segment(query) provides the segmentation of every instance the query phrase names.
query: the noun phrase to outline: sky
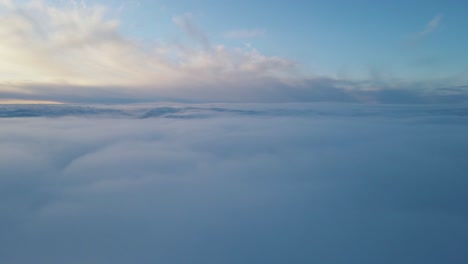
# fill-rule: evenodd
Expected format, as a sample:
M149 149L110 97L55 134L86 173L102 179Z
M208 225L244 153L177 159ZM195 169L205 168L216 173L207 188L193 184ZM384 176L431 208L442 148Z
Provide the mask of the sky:
M23 0L0 0L0 263L89 264L159 263L163 264L316 263L409 264L468 263L468 185L466 156L468 127L468 22L463 1L343 1L227 1L201 0L197 1Z
M466 4L459 1L389 1L381 2L360 0L350 1L306 1L294 3L287 1L151 1L1 0L0 5L0 36L0 96L4 102L38 101L59 102L115 103L156 101L213 102L279 102L322 101L378 103L467 103L468 40L466 32L468 21L465 17Z
M365 77L371 67L390 68L396 66L395 72L410 78L431 77L432 72L427 69L415 67L418 61L442 60L449 61L441 70L440 74L450 74L452 70L466 71L467 64L461 55L466 55L467 38L464 29L468 22L464 19L463 4L458 1L388 1L381 3L373 1L309 1L291 4L287 1L179 1L146 3L141 1L133 7L133 12L141 12L141 8L150 7L143 15L145 22L128 30L146 38L160 31L154 23L157 17L167 17L179 13L195 13L196 20L211 37L224 44L234 46L239 44L250 43L263 52L290 58L305 66L304 71L335 76L349 70L352 77ZM451 64L456 64L456 68L449 69Z

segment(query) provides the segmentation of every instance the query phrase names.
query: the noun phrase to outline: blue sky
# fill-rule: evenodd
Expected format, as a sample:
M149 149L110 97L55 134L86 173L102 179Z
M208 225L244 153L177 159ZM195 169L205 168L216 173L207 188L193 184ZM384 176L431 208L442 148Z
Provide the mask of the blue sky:
M339 101L345 97L331 96L338 93L346 95L348 101L383 102L381 94L389 93L406 94L420 99L404 101L446 102L448 97L463 98L456 101L466 102L467 92L468 51L467 21L464 12L467 6L459 1L305 1L292 4L287 1L103 1L20 1L4 0L2 5L3 37L7 42L0 45L1 95L10 99L30 99L50 101L99 101L97 94L118 94L118 100L127 98L138 101L143 98L206 101L261 101L267 97L274 101L296 101L298 97L313 101ZM438 88L456 88L449 93ZM318 94L327 96L313 97Z
M306 1L295 3L284 1L150 1L127 2L123 12L124 18L130 22L124 29L125 33L148 39L174 37L176 29L171 22L171 16L189 13L193 14L193 19L214 41L234 46L248 42L266 54L284 56L295 60L305 67L306 72L329 74L342 74L347 71L352 76L365 77L369 70L377 68L410 78L428 78L434 75L452 75L468 69L467 54L468 38L466 31L468 24L465 11L466 5L458 1L388 1L382 2L357 0L359 1ZM255 30L264 32L255 37L232 40L223 38L226 32L233 30ZM438 20L435 26L425 34L422 34L433 20Z

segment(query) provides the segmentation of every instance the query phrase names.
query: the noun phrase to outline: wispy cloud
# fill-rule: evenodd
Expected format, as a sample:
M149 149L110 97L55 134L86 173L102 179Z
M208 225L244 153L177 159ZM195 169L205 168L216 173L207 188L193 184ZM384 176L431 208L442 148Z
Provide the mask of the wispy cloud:
M439 26L443 17L441 14L437 15L427 24L425 29L417 34L418 36L422 37L427 35L431 33L436 30Z
M444 15L438 14L430 20L422 31L416 33L408 39L408 44L414 44L434 32L440 25Z
M181 28L185 33L196 41L200 43L205 50L210 50L211 46L210 42L207 36L192 20L192 15L190 14L186 14L181 16L177 16L173 18L173 22Z
M227 38L238 39L253 38L261 36L265 34L267 32L263 29L240 29L238 30L233 30L225 33L224 36Z

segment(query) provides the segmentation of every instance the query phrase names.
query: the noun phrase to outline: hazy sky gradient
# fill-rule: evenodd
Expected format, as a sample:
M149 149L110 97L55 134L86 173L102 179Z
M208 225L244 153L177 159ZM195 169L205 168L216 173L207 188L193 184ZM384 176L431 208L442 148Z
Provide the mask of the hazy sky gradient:
M468 25L463 13L464 4L457 1L388 1L383 3L372 1L312 1L292 4L286 1L169 1L22 1L2 0L0 4L0 34L3 40L0 44L0 97L12 100L41 100L67 102L101 102L112 99L117 102L170 100L246 102L269 101L281 102L300 101L347 101L381 103L431 103L466 102L468 61L466 62L468 41L465 31Z

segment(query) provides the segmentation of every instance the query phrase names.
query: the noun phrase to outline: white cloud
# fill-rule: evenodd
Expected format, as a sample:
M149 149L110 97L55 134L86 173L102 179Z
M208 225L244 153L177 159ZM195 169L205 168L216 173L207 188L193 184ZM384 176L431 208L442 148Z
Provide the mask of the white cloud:
M273 111L277 115L267 116L228 115L220 110L209 118L187 119L31 118L0 120L0 263L229 263L466 263L464 247L468 238L466 205L468 182L466 175L467 124L466 107L419 107L318 104L294 105L217 105L218 108L235 108L242 110ZM309 114L286 115L288 111L300 109Z
M443 16L441 14L437 15L431 20L427 23L425 29L413 35L408 41L408 43L412 45L426 37L435 31L439 26L442 20Z
M190 36L201 44L202 48L179 45L157 44L149 48L142 43L124 36L119 31L120 20L109 18L105 6L71 5L54 6L41 1L32 1L24 4L7 2L0 16L0 34L2 38L0 45L0 91L12 90L12 87L24 86L119 87L128 91L150 90L156 93L184 93L187 86L198 87L218 87L234 83L246 89L260 83L272 80L278 83L294 69L295 65L292 61L282 58L266 56L251 48L232 49L210 43L206 34L197 27L187 15L174 18L174 22L178 25Z
M440 15L437 15L427 24L425 29L421 32L418 33L418 36L422 36L421 37L429 34L436 30L438 28L443 16L439 14Z

